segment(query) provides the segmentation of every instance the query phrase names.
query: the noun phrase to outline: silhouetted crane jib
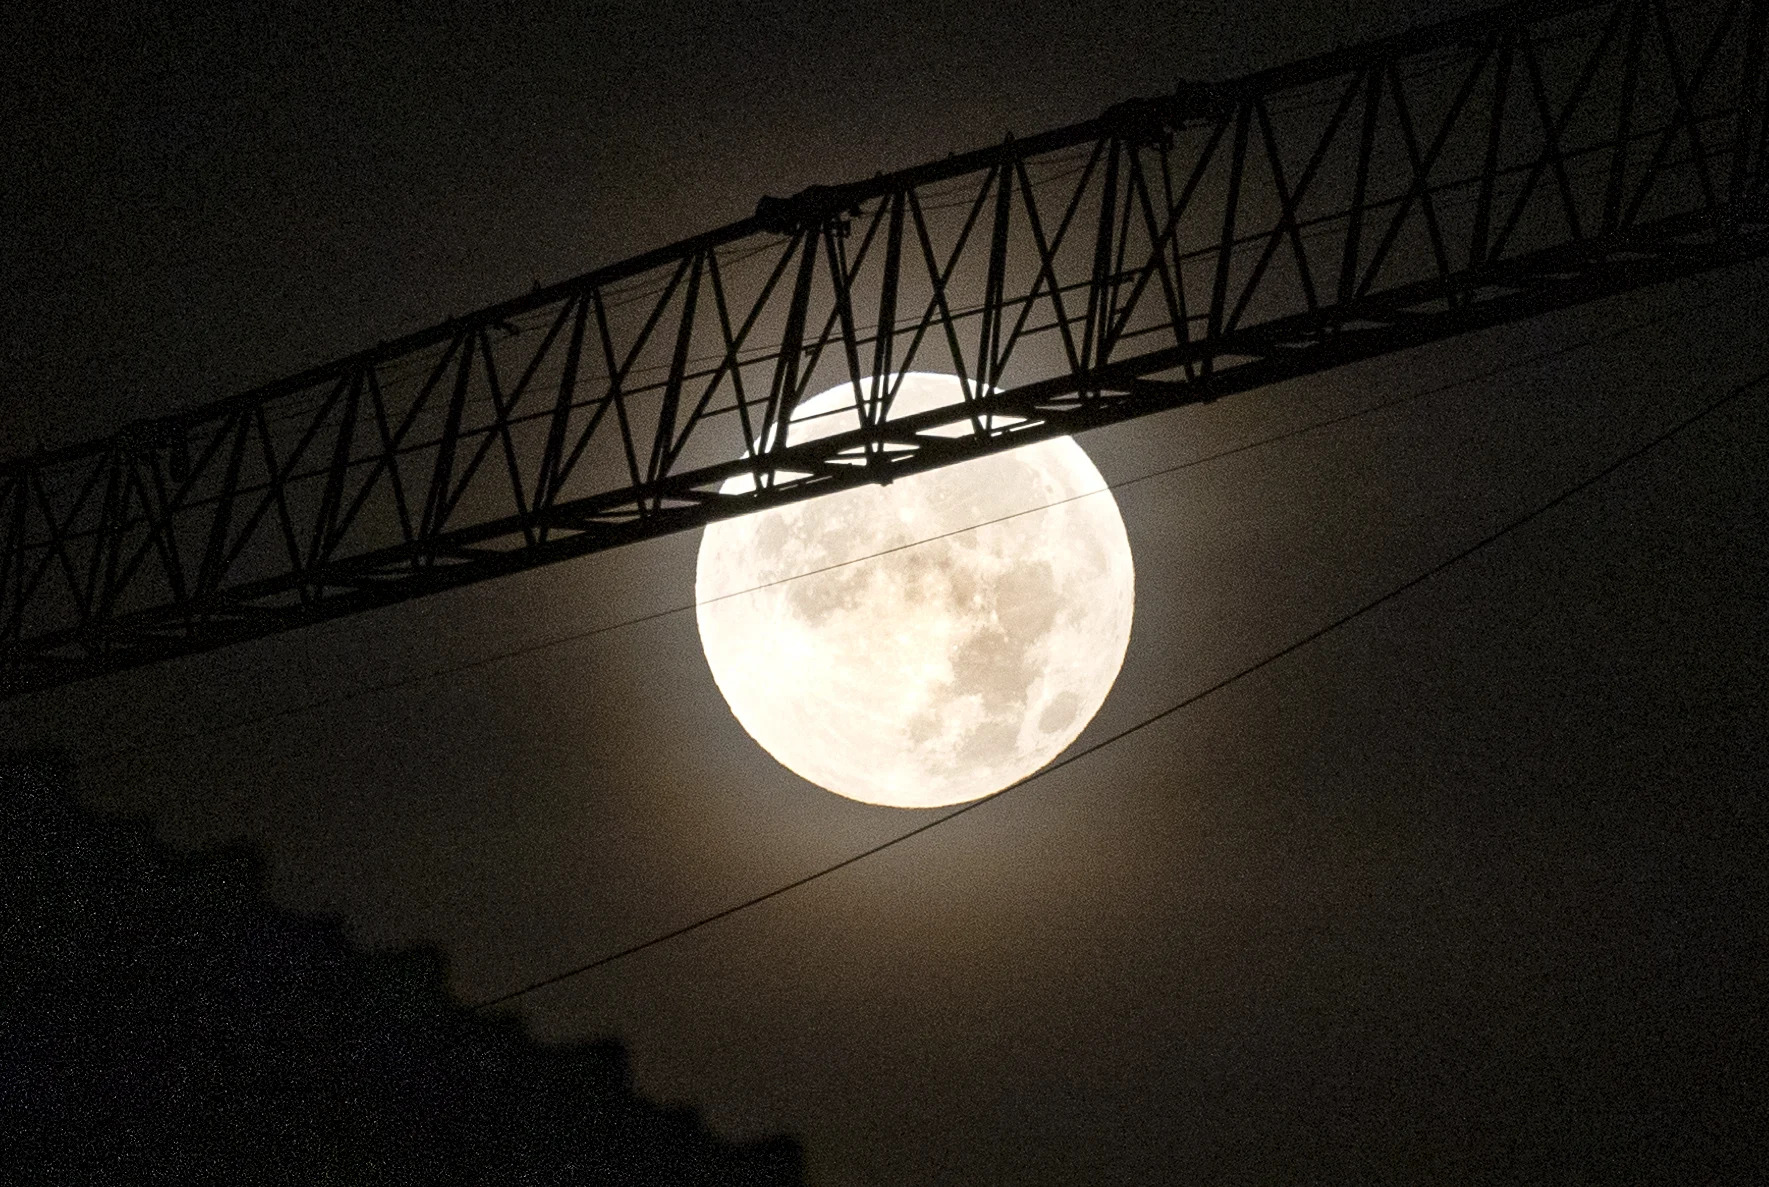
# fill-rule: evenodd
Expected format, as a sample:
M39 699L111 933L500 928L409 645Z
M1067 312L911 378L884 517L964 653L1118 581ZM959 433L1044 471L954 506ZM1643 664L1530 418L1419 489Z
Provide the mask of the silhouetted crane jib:
M751 218L533 292L208 406L129 426L106 439L0 464L0 690L9 695L267 634L786 502L1221 396L1759 256L1769 249L1764 56L1769 0L1513 4L1224 82L1181 83L1171 94L1117 104L1095 119L860 181L761 200ZM807 392L851 385L859 429L797 443L777 431ZM893 418L889 377L913 370L957 374L968 396L951 409Z

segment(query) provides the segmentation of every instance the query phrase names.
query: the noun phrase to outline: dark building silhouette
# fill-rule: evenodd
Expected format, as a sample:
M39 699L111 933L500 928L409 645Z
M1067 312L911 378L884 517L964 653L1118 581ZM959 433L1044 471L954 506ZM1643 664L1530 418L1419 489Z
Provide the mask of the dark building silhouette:
M787 1137L742 1146L711 1135L690 1110L655 1105L635 1095L618 1042L549 1047L530 1040L516 1020L478 1015L448 998L440 956L427 950L371 955L352 948L337 921L283 911L267 901L257 856L239 847L180 856L154 838L145 823L97 817L79 807L66 791L63 759L37 753L0 756L0 987L0 1180L10 1183L447 1184L770 1184L801 1182L801 1150Z

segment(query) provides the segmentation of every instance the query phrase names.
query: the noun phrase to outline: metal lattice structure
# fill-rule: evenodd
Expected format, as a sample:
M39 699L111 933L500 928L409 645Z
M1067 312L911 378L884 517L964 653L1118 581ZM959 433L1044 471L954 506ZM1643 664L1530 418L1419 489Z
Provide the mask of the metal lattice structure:
M1764 52L1769 0L1522 3L1238 79L1117 105L1095 120L860 182L761 201L753 217L205 407L129 426L109 439L9 463L0 469L0 692L13 694L286 629L794 500L1201 401L1757 256L1768 250ZM809 443L778 432L805 393L849 384L861 427ZM949 372L963 380L964 404L892 418L892 376L912 370Z

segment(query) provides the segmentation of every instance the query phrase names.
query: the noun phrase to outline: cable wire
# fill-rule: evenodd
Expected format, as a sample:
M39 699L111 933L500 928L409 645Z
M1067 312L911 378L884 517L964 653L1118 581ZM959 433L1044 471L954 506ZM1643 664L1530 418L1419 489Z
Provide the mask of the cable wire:
M1260 658L1215 683L1100 740L1066 754L1045 767L1005 787L804 876L697 919L689 923L471 1005L473 1011L492 1008L658 946L775 899L903 843L1000 798L1052 772L1064 768L1180 712L1258 672L1403 595L1523 527L1679 435L1769 379L1769 372L1764 370L1558 494L1509 521L1450 556L1313 631Z
M388 691L473 670L694 610L700 606L750 594L795 580L807 578L1039 512L1077 500L1128 487L1303 436L1562 357L1737 299L1725 294L1706 302L1636 321L1607 332L1503 363L1470 376L1435 385L1108 484L1103 487L914 541L705 599L679 604L612 623L573 632L423 672L399 676L280 709L254 715L220 726L183 732L167 740L88 752L77 760L83 766L164 751L191 742L291 718ZM1769 283L1746 290L1744 297L1769 290Z

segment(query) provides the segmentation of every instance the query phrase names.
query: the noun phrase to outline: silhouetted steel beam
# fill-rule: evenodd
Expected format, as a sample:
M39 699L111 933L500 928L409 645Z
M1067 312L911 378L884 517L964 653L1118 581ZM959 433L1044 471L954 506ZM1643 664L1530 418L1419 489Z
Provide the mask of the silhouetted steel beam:
M816 495L1197 402L1763 255L1769 247L1764 49L1769 0L1516 4L1226 82L1181 84L1171 95L1120 103L1095 120L863 181L760 202L753 217L199 409L129 426L109 439L0 465L0 687L7 695L222 645ZM808 391L850 384L860 429L804 444L776 431ZM890 377L912 369L959 375L967 399L947 410L892 418ZM721 484L746 475L753 491L725 494Z

